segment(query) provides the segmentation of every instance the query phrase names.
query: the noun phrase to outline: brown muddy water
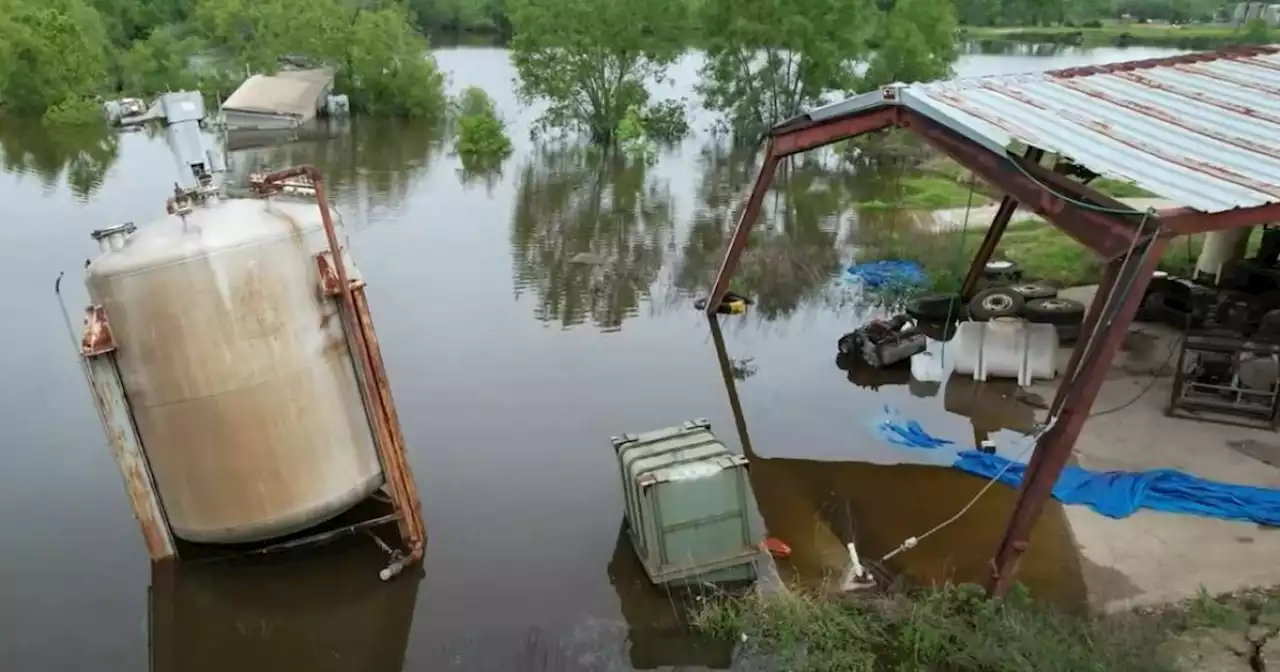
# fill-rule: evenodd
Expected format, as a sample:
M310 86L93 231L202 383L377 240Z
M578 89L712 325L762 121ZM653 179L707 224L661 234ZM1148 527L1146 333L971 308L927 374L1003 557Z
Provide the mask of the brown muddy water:
M764 524L796 549L788 572L805 581L838 564L839 543L855 536L864 555L875 558L955 512L982 483L885 444L870 429L886 404L923 423L932 433L963 441L990 435L1012 447L1033 422L1030 409L989 402L1004 395L958 381L923 386L904 376L849 375L834 365L835 340L863 317L831 276L875 220L848 213L849 182L797 167L743 271L762 288L753 314L723 320L723 350L741 379L726 387L715 333L690 304L714 272L726 236L723 211L753 168L713 149L706 114L695 115L696 136L649 167L596 165L566 150L534 150L527 133L537 111L520 107L511 90L513 71L500 48L458 48L437 53L454 86L481 85L496 97L518 147L499 175L467 176L439 138L420 126L360 119L347 131L277 149L236 152L231 163L242 173L261 163L314 162L329 176L363 270L424 502L431 537L422 572L388 584L378 583L376 549L360 542L299 560L284 558L250 567L205 567L151 572L114 465L106 449L52 292L57 273L66 271L73 312L86 300L79 279L94 228L159 216L174 168L162 141L142 133L111 136L59 133L8 123L0 129L0 248L6 272L3 404L0 413L0 670L55 670L474 670L724 668L732 661L729 647L692 638L668 595L649 586L619 531L622 516L609 436L705 417L731 446L749 433L751 476ZM965 519L900 557L891 568L921 580L981 577L1013 498L997 487ZM1045 517L1020 578L1046 595L1071 602L1080 596L1080 571L1060 510ZM960 74L1025 71L1168 54L1150 49L965 54ZM691 97L698 59L690 57L673 69L673 92ZM868 174L852 181L861 190L886 176ZM573 263L583 251L601 256L605 263Z

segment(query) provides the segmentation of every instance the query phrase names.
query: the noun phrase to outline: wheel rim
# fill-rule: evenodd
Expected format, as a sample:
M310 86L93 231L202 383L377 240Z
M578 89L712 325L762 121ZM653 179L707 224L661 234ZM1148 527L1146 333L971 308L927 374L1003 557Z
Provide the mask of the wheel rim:
M1045 310L1057 312L1064 312L1072 307L1071 303L1058 299L1046 299L1039 303L1039 307Z
M984 298L981 305L986 309L990 311L1004 311L1012 308L1013 302L1010 297L1003 295L993 295Z

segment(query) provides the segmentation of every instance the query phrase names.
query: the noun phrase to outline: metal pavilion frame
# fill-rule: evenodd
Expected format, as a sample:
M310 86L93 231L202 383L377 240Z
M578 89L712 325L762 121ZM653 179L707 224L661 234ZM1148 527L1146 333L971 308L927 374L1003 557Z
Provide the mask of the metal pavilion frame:
M1010 588L1021 555L1029 546L1031 531L1066 464L1111 363L1133 319L1163 251L1171 239L1180 235L1235 229L1280 220L1280 203L1210 214L1179 207L1145 214L1039 163L1044 151L1031 147L1021 156L995 151L969 137L906 106L889 104L816 121L805 116L775 127L768 134L762 166L744 206L709 295L706 310L712 318L734 274L779 162L788 157L879 130L901 128L912 132L1005 194L966 276L961 293L969 298L1018 206L1032 210L1097 254L1107 265L1067 367L1019 489L1017 500L992 561L992 572L986 583L989 594L1002 595ZM1100 71L1153 64L1149 61L1094 68ZM889 86L879 93L885 101L895 101L898 89ZM1201 55L1160 59L1162 64L1189 61Z

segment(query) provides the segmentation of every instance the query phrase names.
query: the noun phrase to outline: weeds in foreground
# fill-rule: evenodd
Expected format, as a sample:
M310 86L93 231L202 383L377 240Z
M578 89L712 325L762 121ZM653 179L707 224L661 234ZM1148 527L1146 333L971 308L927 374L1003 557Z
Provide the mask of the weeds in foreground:
M976 585L947 585L910 592L873 597L841 598L807 596L722 598L708 602L695 617L695 626L712 637L745 637L761 653L779 657L783 669L820 672L854 672L880 670L1070 671L1152 672L1173 669L1158 651L1165 635L1158 620L1133 616L1095 617L1071 615L1032 601L1024 591L1017 590L1002 600L988 600Z

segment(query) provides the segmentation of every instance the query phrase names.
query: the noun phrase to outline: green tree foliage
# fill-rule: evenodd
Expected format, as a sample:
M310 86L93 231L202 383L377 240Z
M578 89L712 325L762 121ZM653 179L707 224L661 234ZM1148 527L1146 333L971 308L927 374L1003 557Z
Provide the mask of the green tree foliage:
M427 39L413 29L405 9L395 3L373 8L353 7L340 0L316 0L300 4L291 0L198 0L194 20L208 31L210 44L227 52L237 65L243 64L255 71L274 72L283 56L308 59L338 68L337 87L349 95L354 108L365 113L412 117L433 116L444 111L443 77L428 53Z
M870 61L861 89L865 90L895 82L927 81L945 77L950 74L951 67L957 56L955 37L957 24L951 0L897 0L880 18L877 33L879 44Z
M155 29L146 38L135 41L118 59L121 90L132 95L149 95L168 90L202 89L202 80L190 66L190 59L203 49L203 42L195 38L180 36L178 26L163 26Z
M56 118L67 121L81 121L86 118L85 109L92 109L89 119L97 115L96 107L85 104L107 84L108 44L105 29L99 13L81 0L0 0L0 101L13 115L40 116L57 106Z
M422 29L453 32L496 33L509 36L511 25L506 12L506 0L409 0L408 7Z
M157 28L178 26L189 17L195 0L133 0L122 2L118 0L92 0L92 5L100 14L112 43L119 47L126 48L134 42L146 38Z
M829 96L853 93L894 81L928 80L946 75L956 57L955 38L956 22L951 0L901 0L871 4L870 0L704 0L700 20L707 38L707 60L700 89L707 107L720 113L738 141L752 142L768 127L824 102Z
M511 43L512 57L519 76L518 91L523 100L543 100L548 104L538 127L585 133L597 144L613 145L617 129L628 109L634 106L644 107L649 97L645 86L659 80L685 47L685 0L509 0L508 6L515 34Z
M1246 23L1245 29L1241 38L1243 42L1251 44L1266 44L1271 42L1271 31L1266 21L1262 19L1254 19Z
M851 91L857 88L859 61L866 58L875 9L869 0L703 0L697 20L703 32L707 59L702 73L704 81L700 90L707 108L720 112L736 137L749 142L774 123L820 103L827 90Z
M484 90L477 87L469 87L462 92L455 104L457 132L456 150L468 172L482 173L497 168L501 161L512 153L512 145L506 134L503 121L497 114L493 101Z

